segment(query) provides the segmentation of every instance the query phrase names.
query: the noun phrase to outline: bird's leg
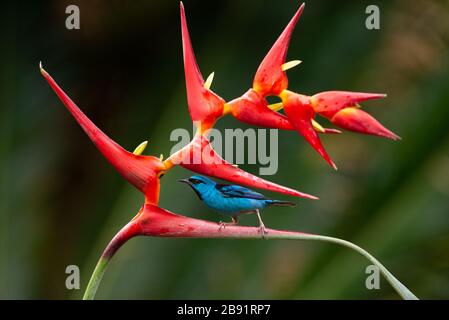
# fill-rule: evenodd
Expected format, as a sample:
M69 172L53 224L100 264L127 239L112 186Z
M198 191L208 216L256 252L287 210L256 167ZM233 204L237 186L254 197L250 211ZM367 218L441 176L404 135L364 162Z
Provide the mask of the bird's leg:
M262 220L258 209L256 209L256 213L260 224L259 227L259 231L261 234L262 238L266 239L265 238L265 235L268 234L268 233Z
M221 229L227 227L225 226L230 226L237 225L238 221L238 220L237 216L233 216L231 217L232 221L227 223L227 222L220 221L219 224L219 231L221 231Z

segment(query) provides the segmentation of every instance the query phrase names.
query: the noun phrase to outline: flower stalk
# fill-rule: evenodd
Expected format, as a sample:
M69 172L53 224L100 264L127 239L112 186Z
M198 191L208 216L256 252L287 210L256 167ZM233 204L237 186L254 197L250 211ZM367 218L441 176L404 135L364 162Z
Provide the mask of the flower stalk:
M144 205L137 216L115 236L106 248L97 265L93 273L84 295L83 299L88 300L94 299L95 295L107 266L109 262L115 253L126 241L135 236L139 235L159 237L182 238L209 238L232 239L261 239L260 231L258 227L235 226L228 226L220 229L220 225L214 222L206 221L175 214L159 207L152 205ZM417 300L418 298L392 274L374 257L362 248L348 241L342 239L326 236L300 232L270 229L267 229L268 233L264 237L265 239L322 241L336 244L350 249L362 255L379 268L379 270L385 278L402 298L408 300Z
M132 238L138 235L138 229L136 222L142 210L142 208L136 217L132 220L119 231L113 238L106 247L97 263L84 293L83 300L93 300L109 263L119 248Z

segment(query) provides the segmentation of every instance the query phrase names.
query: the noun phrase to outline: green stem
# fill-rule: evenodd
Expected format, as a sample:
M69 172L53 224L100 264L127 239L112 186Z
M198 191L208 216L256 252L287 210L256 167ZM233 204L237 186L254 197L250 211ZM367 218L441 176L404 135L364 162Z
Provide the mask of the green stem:
M110 259L102 256L99 260L93 272L85 292L83 298L83 300L93 300L95 296L97 290L102 279Z
M105 249L96 266L92 274L84 294L83 300L93 300L95 296L100 283L102 279L106 269L110 261L119 248L130 239L136 235L136 228L135 221L133 220L123 227L114 237L109 243Z
M405 300L420 300L411 291L389 272L387 268L382 265L378 260L362 248L348 241L341 239L332 237L310 234L300 234L302 235L288 236L286 237L281 235L277 236L269 237L272 238L282 239L305 240L312 240L323 241L337 244L351 249L357 252L362 255L370 261L377 266L386 279L392 286L401 297Z

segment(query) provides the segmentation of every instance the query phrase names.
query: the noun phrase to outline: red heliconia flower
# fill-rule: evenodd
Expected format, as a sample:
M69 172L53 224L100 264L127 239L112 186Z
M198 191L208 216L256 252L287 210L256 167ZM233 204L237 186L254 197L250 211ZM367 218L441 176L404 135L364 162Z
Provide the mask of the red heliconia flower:
M127 151L101 131L78 107L58 85L48 73L40 66L41 73L50 85L65 106L89 137L101 153L126 180L138 189L145 195L145 203L158 204L160 185L159 176L165 171L165 167L162 161L158 158L150 156L137 155Z
M190 38L186 21L185 12L182 2L180 5L183 53L186 84L188 105L191 119L201 132L211 128L219 117L223 116L223 110L225 101L209 89L205 87L204 81L196 61Z
M300 197L311 199L318 199L317 197L286 187L277 184L263 179L247 172L231 164L225 160L215 152L206 136L202 134L197 134L189 144L169 157L166 161L167 167L178 164L183 167L191 171L229 181L234 183L285 194Z
M241 97L225 104L224 100L210 90L210 81L204 82L196 62L188 32L183 4L181 2L181 18L185 73L189 109L192 120L198 128L197 134L190 143L163 162L160 158L140 155L145 147L146 142L138 146L133 153L125 150L100 130L76 105L56 83L50 75L40 66L41 73L66 107L99 150L121 175L145 195L145 202L135 217L117 233L107 246L96 266L85 292L84 299L93 299L99 284L109 262L119 248L130 239L138 235L164 237L221 238L261 238L260 228L254 227L230 226L223 228L220 224L187 217L172 213L158 206L160 183L160 177L174 166L179 165L189 170L235 183L310 199L318 198L265 180L246 172L227 162L214 151L207 137L207 132L223 114L231 113L238 120L248 123L273 128L298 131L331 165L336 167L325 151L318 137L317 132L337 134L338 130L323 128L313 120L316 112L340 127L354 131L382 136L394 139L400 138L385 128L369 115L357 108L359 101L383 97L383 95L345 92L324 92L311 97L298 94L287 90L288 83L285 71L299 62L295 61L285 64L285 57L292 31L304 7L302 5L258 68L252 88ZM341 239L305 233L267 229L268 234L263 238L317 240L331 242L348 247L360 253L376 265L398 292L406 299L418 299L377 260L360 247ZM269 106L264 98L268 95L277 95L281 97L287 117L276 112L277 107Z
M286 130L294 130L294 128L287 117L269 108L267 102L263 96L253 89L250 89L242 96L227 103L225 108L234 117L240 121L248 124L260 126L268 128L272 128Z
M225 113L230 113L235 118L244 123L252 125L261 126L267 128L271 128L285 130L297 130L287 117L271 109L268 105L266 100L263 96L253 89L249 89L244 95L225 104ZM321 128L323 127L318 128L314 127L316 132L328 134L337 134L342 132L335 129Z
M400 139L400 137L383 126L375 119L365 112L359 109L359 103L367 100L383 98L387 96L384 94L351 92L341 91L329 91L316 94L310 98L310 103L315 112L328 119L337 126L348 130L366 134L374 135L396 140Z
M288 81L285 70L283 66L285 63L289 43L292 33L301 14L305 6L304 2L297 11L287 26L272 47L261 63L256 73L253 83L253 88L263 96L272 95L279 95L282 91L286 89L288 85Z
M325 150L316 132L313 127L312 121L316 113L328 119L333 123L341 128L356 132L389 138L395 140L400 139L400 137L384 127L380 123L367 113L359 109L358 103L368 100L382 98L386 96L385 94L336 91L322 92L311 97L284 90L281 94L282 102L288 119L312 146L332 167L337 168Z
M199 132L189 144L164 162L157 157L137 155L125 150L101 131L78 107L56 83L50 75L41 67L41 72L60 99L105 157L126 180L143 192L147 203L158 204L160 184L159 177L174 166L178 164L189 170L240 184L290 195L312 199L319 199L314 196L270 182L246 172L225 161L215 152L205 135Z
M295 128L318 153L335 169L337 169L335 164L325 150L320 140L316 131L313 126L312 121L315 115L315 112L310 103L310 97L299 94L286 90L284 90L281 94L282 101L286 115Z

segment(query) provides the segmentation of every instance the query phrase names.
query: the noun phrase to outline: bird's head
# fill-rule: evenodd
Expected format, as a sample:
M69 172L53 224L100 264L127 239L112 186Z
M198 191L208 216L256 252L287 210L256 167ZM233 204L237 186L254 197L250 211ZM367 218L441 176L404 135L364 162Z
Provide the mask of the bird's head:
M201 193L202 193L207 190L216 185L216 183L212 180L203 176L198 175L194 175L189 178L185 179L181 179L177 181L181 182L186 183L194 189L201 198Z

